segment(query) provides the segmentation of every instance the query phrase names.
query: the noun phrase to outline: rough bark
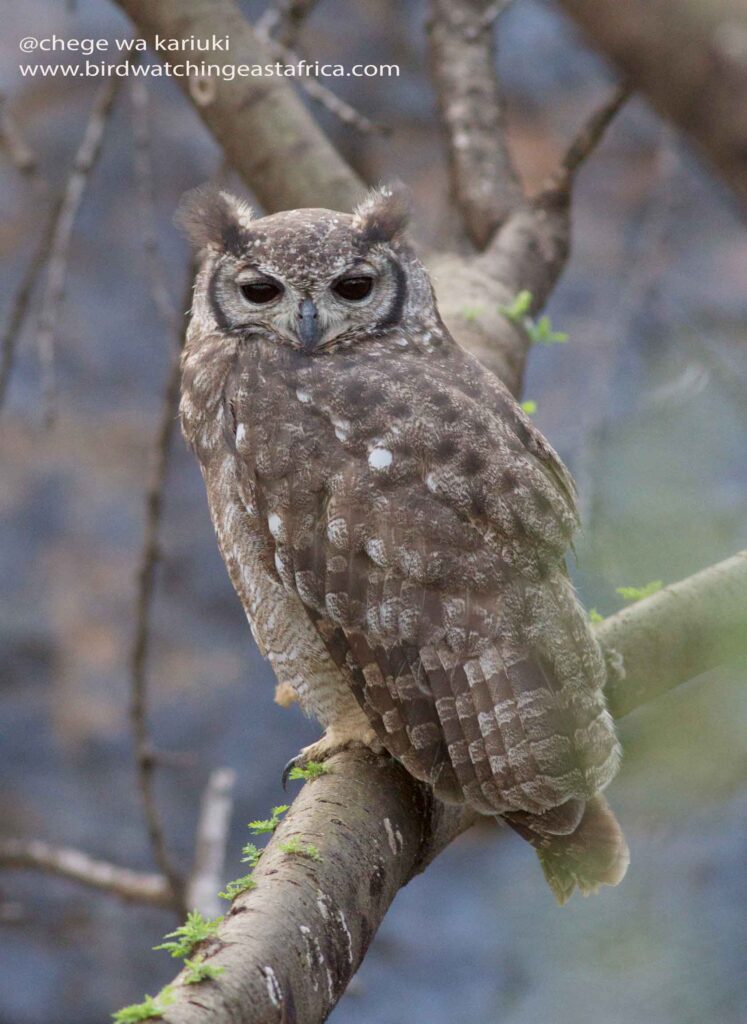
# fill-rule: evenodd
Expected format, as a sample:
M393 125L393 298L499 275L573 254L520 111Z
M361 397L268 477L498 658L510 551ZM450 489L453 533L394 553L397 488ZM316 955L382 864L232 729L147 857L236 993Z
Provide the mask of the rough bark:
M747 215L747 4L740 0L567 0L560 0L561 7L572 16L597 49L606 54L661 115L684 131L731 188Z

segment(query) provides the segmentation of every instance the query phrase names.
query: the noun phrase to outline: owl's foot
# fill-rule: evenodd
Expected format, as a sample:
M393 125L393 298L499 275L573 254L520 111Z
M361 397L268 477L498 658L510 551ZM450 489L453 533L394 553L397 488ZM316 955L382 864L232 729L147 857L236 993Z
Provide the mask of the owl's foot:
M370 729L336 727L330 726L318 741L304 748L284 766L282 777L282 784L285 791L291 770L295 767L302 768L306 766L311 762L319 763L324 761L334 754L354 746L365 746L377 753L381 752L383 748L374 731Z

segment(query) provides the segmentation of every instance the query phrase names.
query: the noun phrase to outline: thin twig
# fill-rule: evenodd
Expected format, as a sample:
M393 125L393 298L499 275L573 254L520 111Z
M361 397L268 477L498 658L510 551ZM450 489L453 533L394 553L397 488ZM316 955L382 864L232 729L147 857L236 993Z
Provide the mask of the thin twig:
M175 905L172 891L166 879L160 875L135 871L93 858L81 851L70 848L53 846L39 840L23 840L12 838L0 840L0 865L4 868L35 869L70 879L90 887L115 895L125 901L170 908Z
M80 144L74 158L72 169L65 186L50 248L48 275L42 299L37 331L37 343L41 364L44 419L47 426L53 422L56 411L55 341L60 317L60 309L64 296L70 247L73 227L88 181L101 153L102 144L115 99L124 81L124 77L114 76L100 89L96 97Z
M148 692L147 659L150 643L150 617L154 593L156 570L160 555L159 532L163 503L163 493L174 431L179 395L179 357L186 321L176 337L180 340L173 353L164 393L160 418L153 444L151 468L145 499L145 524L137 572L134 637L130 657L131 698L130 713L133 734L138 782L151 847L157 864L180 899L184 891L184 881L169 855L154 793L154 772L156 760L148 726ZM194 268L190 265L188 273L188 295L191 296Z
M163 262L160 258L156 231L154 178L152 162L152 143L150 126L148 89L144 80L134 77L130 85L134 148L134 166L141 217L141 229L145 254L145 266L154 305L159 317L168 328L176 331L178 317L167 282Z
M627 83L615 88L608 98L589 116L569 145L558 166L548 180L539 196L534 201L541 204L551 197L564 197L570 195L576 173L599 144L612 120L632 94L632 87Z
M389 129L385 126L372 121L334 93L312 76L301 76L294 80L307 94L312 99L347 126L363 134L386 134ZM299 55L289 48L268 36L262 36L263 41L277 61L286 65L298 65L300 61Z
M224 869L233 803L232 794L237 775L232 769L224 768L212 772L202 798L201 809L196 834L194 862L192 873L187 885L185 903L191 909L195 909L207 917L215 917L220 911L220 901L218 893L224 880Z
M16 120L8 108L6 97L0 92L0 142L6 150L11 161L19 172L26 175L32 174L37 168L37 156L26 141Z
M2 407L13 368L17 343L29 309L30 302L39 277L47 261L61 206L60 198L52 206L16 292L8 319L0 338L0 408Z
M278 42L287 47L294 47L300 26L319 0L273 0L268 5L256 23L255 30L258 34L267 38L272 37Z

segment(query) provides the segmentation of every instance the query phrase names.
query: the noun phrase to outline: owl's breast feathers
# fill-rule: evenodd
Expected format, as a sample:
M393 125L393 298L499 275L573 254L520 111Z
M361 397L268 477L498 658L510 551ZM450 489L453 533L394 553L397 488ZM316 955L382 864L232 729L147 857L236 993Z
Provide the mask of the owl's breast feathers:
M431 783L444 799L466 800L483 813L513 811L540 814L567 801L589 799L613 777L620 754L602 694L604 671L601 655L567 577L563 559L577 522L572 482L557 456L501 384L438 328L416 341L401 331L314 359L258 339L242 345L227 375L224 389L222 458L231 451L238 491L247 515L242 528L254 531L265 569L288 592L300 597L308 616L385 746L417 777Z

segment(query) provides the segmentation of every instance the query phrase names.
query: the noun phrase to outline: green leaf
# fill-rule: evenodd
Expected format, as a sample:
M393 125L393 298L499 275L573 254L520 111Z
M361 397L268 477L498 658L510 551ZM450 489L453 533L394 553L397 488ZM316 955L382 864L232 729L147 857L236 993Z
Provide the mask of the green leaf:
M550 320L547 315L543 315L539 320L533 323L529 320L526 326L530 337L534 343L548 345L568 342L568 333L555 331L552 328Z
M325 774L329 773L329 769L325 763L310 761L304 767L295 766L290 770L288 778L291 780L296 780L311 781Z
M663 586L662 580L654 580L639 588L629 586L616 588L616 593L620 595L626 602L631 603L644 599L658 592Z
M174 1002L174 995L172 986L165 986L155 998L150 996L146 995L143 1002L139 1004L131 1004L112 1014L113 1020L118 1024L135 1024L139 1022L162 1016L168 1006Z
M228 883L225 889L218 894L220 898L231 901L237 896L244 892L249 891L255 888L257 884L250 873Z
M463 317L466 321L471 322L477 321L484 313L484 307L476 306L474 307L463 307L461 311Z
M188 913L187 922L165 936L166 941L153 948L157 950L167 950L173 958L182 958L188 956L197 944L215 935L223 917L211 921L204 918L197 910Z
M225 968L220 966L214 966L203 962L201 958L185 959L185 967L188 972L184 979L186 984L197 984L209 980L213 980L221 975L225 972Z
M532 301L532 293L527 290L521 290L515 297L509 305L501 305L497 308L506 318L516 323L522 323L529 311Z
M274 832L280 822L280 818L288 809L289 805L280 805L272 809L272 815L270 819L252 821L248 825L249 829L256 835Z
M253 869L256 866L263 852L254 843L246 843L242 850L243 855L241 859L242 863L249 863Z
M604 621L604 617L594 608L589 609L589 617L590 621L594 624L598 624Z
M536 401L532 400L526 400L521 403L521 407L524 412L528 415L532 415L536 413L538 407Z

